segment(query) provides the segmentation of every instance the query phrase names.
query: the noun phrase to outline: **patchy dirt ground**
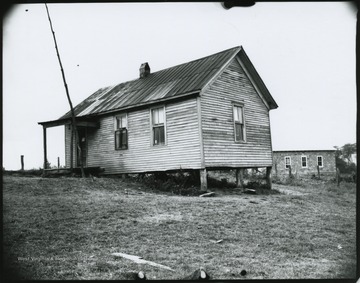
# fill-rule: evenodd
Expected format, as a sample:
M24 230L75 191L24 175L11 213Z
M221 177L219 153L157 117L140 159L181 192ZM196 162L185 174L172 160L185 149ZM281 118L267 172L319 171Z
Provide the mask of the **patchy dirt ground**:
M139 183L129 180L102 178L95 179L23 177L5 176L3 182L4 261L8 278L37 280L108 279L117 280L133 278L133 273L143 270L148 279L182 279L201 266L205 268L213 279L313 279L355 278L356 262L355 215L356 210L355 195L355 184L342 183L339 189L335 184L321 182L303 187L293 187L274 184L277 194L263 195L247 195L233 189L216 190L216 197L206 198L173 195L152 190ZM117 252L138 256L170 267L176 271L171 271L144 264L138 264L127 259L111 256ZM247 270L246 276L241 275L241 270Z
M292 187L284 185L280 185L274 184L273 187L274 190L278 190L279 192L287 195L298 196L302 196L310 193L305 190L301 190L300 188L296 187Z

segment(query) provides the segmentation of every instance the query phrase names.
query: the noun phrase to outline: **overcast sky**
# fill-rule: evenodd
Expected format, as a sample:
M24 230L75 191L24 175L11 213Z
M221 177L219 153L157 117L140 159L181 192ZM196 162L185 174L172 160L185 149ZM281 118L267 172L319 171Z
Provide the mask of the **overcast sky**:
M261 1L252 7L225 9L218 3L145 3L107 4L48 4L70 93L74 106L100 88L137 78L140 64L148 61L152 72L213 54L232 47L242 45L280 108L270 111L273 149L328 149L356 141L356 90L355 67L356 5L343 2L266 3ZM3 167L10 170L20 169L20 155L25 155L25 169L43 167L42 127L37 122L57 119L69 109L44 4L21 4L13 7L3 20ZM64 165L64 127L48 128L48 159L51 164L56 164L58 155Z

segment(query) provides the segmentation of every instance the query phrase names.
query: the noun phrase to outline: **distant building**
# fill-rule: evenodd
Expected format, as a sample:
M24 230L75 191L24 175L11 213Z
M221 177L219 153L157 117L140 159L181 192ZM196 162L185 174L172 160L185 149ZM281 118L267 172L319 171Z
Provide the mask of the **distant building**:
M289 175L289 169L293 175L299 177L310 178L314 176L318 176L319 172L321 178L331 178L336 176L336 169L335 150L286 150L282 151L273 151L273 176L281 177L285 177Z

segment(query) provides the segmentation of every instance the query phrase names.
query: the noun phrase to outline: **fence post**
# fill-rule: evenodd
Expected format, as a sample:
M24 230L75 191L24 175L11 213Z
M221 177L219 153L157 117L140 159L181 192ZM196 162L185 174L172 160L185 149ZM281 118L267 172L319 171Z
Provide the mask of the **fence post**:
M21 169L23 172L24 168L24 155L21 155Z
M289 167L289 178L292 178L292 169L290 164Z
M318 164L317 167L318 177L320 180L320 168Z
M338 188L340 185L340 172L339 168L336 168L336 181Z

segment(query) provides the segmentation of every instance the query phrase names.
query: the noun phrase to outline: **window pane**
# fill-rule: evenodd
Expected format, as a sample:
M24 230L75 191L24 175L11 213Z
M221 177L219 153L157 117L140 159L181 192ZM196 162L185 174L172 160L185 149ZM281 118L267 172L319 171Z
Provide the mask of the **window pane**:
M115 147L116 149L120 148L120 131L116 131L115 134Z
M127 126L127 120L126 115L120 115L122 116L117 116L116 119L116 129L126 128Z
M123 129L121 130L117 130L115 133L115 149L127 149L127 139L128 141L127 134L127 129Z
M234 112L233 110L234 116L234 121L236 121L242 123L243 123L243 114L242 107L236 106L234 106Z
M152 121L153 125L155 125L159 123L159 116L158 109L153 109L152 112Z
M159 127L159 142L160 144L164 144L165 142L164 127Z
M242 107L237 107L238 111L238 120L242 125L243 123L243 118Z
M127 119L126 115L125 115L121 117L121 128L127 128Z
M238 113L237 108L238 107L234 106L233 111L234 121L238 121Z
M159 129L158 127L154 127L154 145L158 145L159 143Z
M119 129L121 125L121 121L120 121L119 117L116 117L116 129Z
M121 131L121 148L127 148L127 130L125 129Z
M164 108L156 108L158 109L153 109L152 112L152 124L155 125L163 124L164 122Z
M154 139L153 144L155 145L164 144L165 142L164 128L163 126L161 127L154 127L153 130Z
M288 168L289 168L290 164L290 157L285 157L285 167Z
M163 124L164 122L164 110L163 108L159 108L158 111L158 122L159 124Z
M242 124L236 123L235 125L236 137L236 141L243 141L244 139L243 130L243 126Z

